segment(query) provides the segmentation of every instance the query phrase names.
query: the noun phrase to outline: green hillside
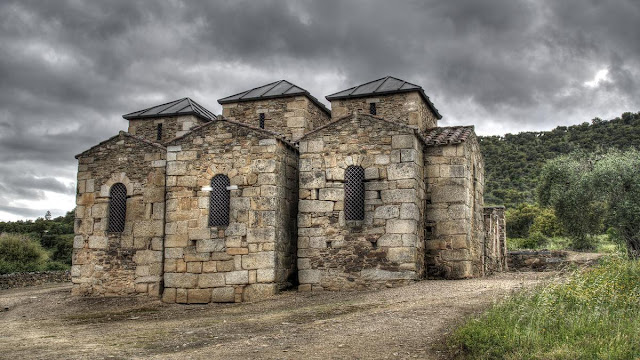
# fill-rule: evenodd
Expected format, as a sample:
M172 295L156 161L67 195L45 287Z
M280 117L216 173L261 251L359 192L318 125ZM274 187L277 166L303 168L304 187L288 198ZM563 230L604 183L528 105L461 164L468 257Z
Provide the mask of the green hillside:
M542 166L547 160L576 151L597 152L611 148L623 149L632 148L640 149L640 112L638 113L625 113L620 117L607 121L595 118L590 123L586 122L580 125L568 126L560 126L551 131L535 132L523 132L515 135L509 134L502 136L490 136L480 137L481 147L485 159L486 173L485 203L497 205L503 204L509 207L514 207L521 203L534 203L537 180Z

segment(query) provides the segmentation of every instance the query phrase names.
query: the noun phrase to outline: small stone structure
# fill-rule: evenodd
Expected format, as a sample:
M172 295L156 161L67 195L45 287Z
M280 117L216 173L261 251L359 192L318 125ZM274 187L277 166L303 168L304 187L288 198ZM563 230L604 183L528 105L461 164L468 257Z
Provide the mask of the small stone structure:
M70 271L66 270L59 271L51 271L31 272L0 274L0 289L6 289L38 285L49 283L69 282L71 280Z
M483 269L485 274L489 274L493 272L507 271L508 262L507 259L508 255L506 235L505 210L504 206L484 207L484 221L485 239L483 252L484 265Z
M440 114L419 86L388 76L329 96L333 113L302 88L283 80L220 99L223 115L216 116L189 97L128 114L129 129L78 155L78 187L72 277L74 294L116 296L136 293L159 297L170 303L240 302L265 298L285 288L297 286L300 291L357 289L399 285L426 278L461 279L504 269L503 241L495 228L504 229L503 221L483 211L484 164L472 126L437 127Z

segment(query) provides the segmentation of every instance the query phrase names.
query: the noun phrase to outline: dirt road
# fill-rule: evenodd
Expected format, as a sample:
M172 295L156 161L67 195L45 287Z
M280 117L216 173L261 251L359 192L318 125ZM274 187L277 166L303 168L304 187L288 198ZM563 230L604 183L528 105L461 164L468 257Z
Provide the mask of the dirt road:
M80 298L70 296L70 285L52 285L0 291L0 359L138 358L151 359L388 359L404 358L445 359L444 338L467 315L480 311L512 291L554 277L554 273L506 273L482 279L451 281L424 281L405 287L366 292L283 293L267 301L239 304L171 305L140 297L126 298Z

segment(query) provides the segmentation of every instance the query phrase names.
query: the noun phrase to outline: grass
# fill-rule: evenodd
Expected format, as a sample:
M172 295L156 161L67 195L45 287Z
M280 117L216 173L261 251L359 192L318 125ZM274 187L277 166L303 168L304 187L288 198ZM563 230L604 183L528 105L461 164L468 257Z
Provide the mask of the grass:
M572 239L565 237L544 237L540 239L532 237L530 238L507 238L507 244L508 250L520 250L524 249L541 250L572 250ZM626 251L625 246L614 240L608 234L603 234L592 237L591 241L593 244L593 252L612 254L624 254Z
M600 265L584 270L578 270L564 282L549 284L532 290L520 292L504 302L496 305L484 314L470 320L453 333L451 345L460 352L460 357L467 359L640 359L640 260L633 261L613 256L602 261Z

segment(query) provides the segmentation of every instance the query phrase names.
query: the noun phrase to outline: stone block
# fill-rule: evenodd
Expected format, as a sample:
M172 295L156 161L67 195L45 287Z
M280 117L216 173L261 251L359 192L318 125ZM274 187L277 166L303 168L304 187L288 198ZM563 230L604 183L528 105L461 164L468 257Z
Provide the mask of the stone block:
M365 280L374 281L400 280L407 280L416 279L416 273L412 271L390 271L374 268L370 268L368 269L363 269L361 272L361 278Z
M243 270L239 271L233 271L225 273L225 281L227 285L238 285L247 284L248 282L248 271L246 270Z
M198 274L202 272L202 262L200 261L195 261L190 262L187 262L187 266L186 270L189 274L190 273Z
M387 249L387 260L397 263L407 263L416 261L416 249L412 247L395 247Z
M275 280L275 270L273 269L258 269L257 272L257 282L261 283L265 283L274 282Z
M469 226L467 222L462 220L455 221L442 221L436 224L436 235L446 235L465 234L469 231Z
M220 287L218 288L214 288L211 293L211 301L219 303L230 302L235 302L235 293L233 287Z
M413 179L417 177L416 172L416 165L413 163L395 163L397 164L392 164L387 167L387 176L388 180Z
M271 269L275 268L275 253L272 251L268 251L266 252L262 252L244 255L242 257L242 269Z
M307 141L307 152L313 153L322 152L324 149L324 141L322 140L311 140Z
M389 219L391 220L387 220L385 232L389 234L411 234L416 232L417 226L417 221L412 220Z
M225 250L225 239L202 239L196 241L196 251L200 253L213 252L220 252Z
M138 250L133 257L134 262L139 265L144 265L158 263L162 262L162 251L144 250Z
M73 248L75 249L79 249L83 248L85 243L84 238L82 235L76 235L74 238L73 244Z
M203 273L199 275L198 282L198 287L202 288L206 288L221 287L225 286L225 281L224 274L220 273Z
M398 247L403 245L402 238L403 235L399 234L383 234L377 241L377 246L382 247Z
M418 206L414 203L403 203L400 207L400 219L408 219L419 220L420 218L420 212Z
M243 296L243 300L249 302L253 301L257 301L265 299L275 295L276 291L276 284L252 284L244 288Z
M395 189L391 190L381 190L381 198L384 204L389 204L393 203L414 202L418 200L417 195L415 189Z
M217 271L220 272L229 272L234 270L235 268L235 264L234 260L228 260L224 261L218 261L217 266Z
M265 227L263 228L252 228L247 231L247 236L246 238L248 243L258 243L271 242L275 242L275 227Z
M198 278L198 274L186 273L164 273L164 282L166 287L183 288L195 288L197 284Z
M106 249L108 245L108 238L105 236L89 236L88 245L90 249Z
M447 278L454 279L460 279L469 278L473 277L472 261L458 261L460 262L455 262L451 264L451 270L449 274L447 274Z
M246 224L242 223L230 223L225 230L225 236L244 236L248 233L247 232Z
M240 247L236 247L234 248L227 248L226 252L230 255L244 255L249 253L249 252L248 248Z
M342 188L325 188L319 190L319 200L324 201L342 201L344 198L344 189Z
M211 290L207 289L188 289L187 292L187 299L188 303L192 304L196 304L209 303L211 299Z
M252 168L256 171L260 173L270 173L275 172L276 168L276 161L272 159L256 159L252 161Z
M376 167L369 167L365 169L365 175L364 173L365 179L366 180L380 179L379 169Z
M324 188L326 184L326 175L324 171L319 171L308 171L300 172L299 175L300 182L299 184L300 188L307 189Z
M455 261L472 260L471 255L469 250L467 249L447 249L440 252L440 255L443 261Z
M398 206L396 205L387 205L383 206L379 206L375 209L374 214L374 218L381 219L390 219L397 218L400 214L400 210Z
M416 147L415 140L416 142L416 136L414 135L396 135L392 136L392 148L397 149L408 149L406 148L412 149Z
M175 303L176 301L176 289L174 288L165 288L162 295L162 301L166 303Z
M308 200L307 200L299 200L299 211L304 213L305 212L317 213L322 212L329 212L333 211L334 203L333 201Z
M466 190L463 186L455 185L444 185L442 186L434 186L432 190L431 199L432 203L447 203L464 202L466 199Z
M308 269L306 270L301 270L298 272L299 280L300 283L304 283L319 284L321 276L321 272L320 270L312 269Z

